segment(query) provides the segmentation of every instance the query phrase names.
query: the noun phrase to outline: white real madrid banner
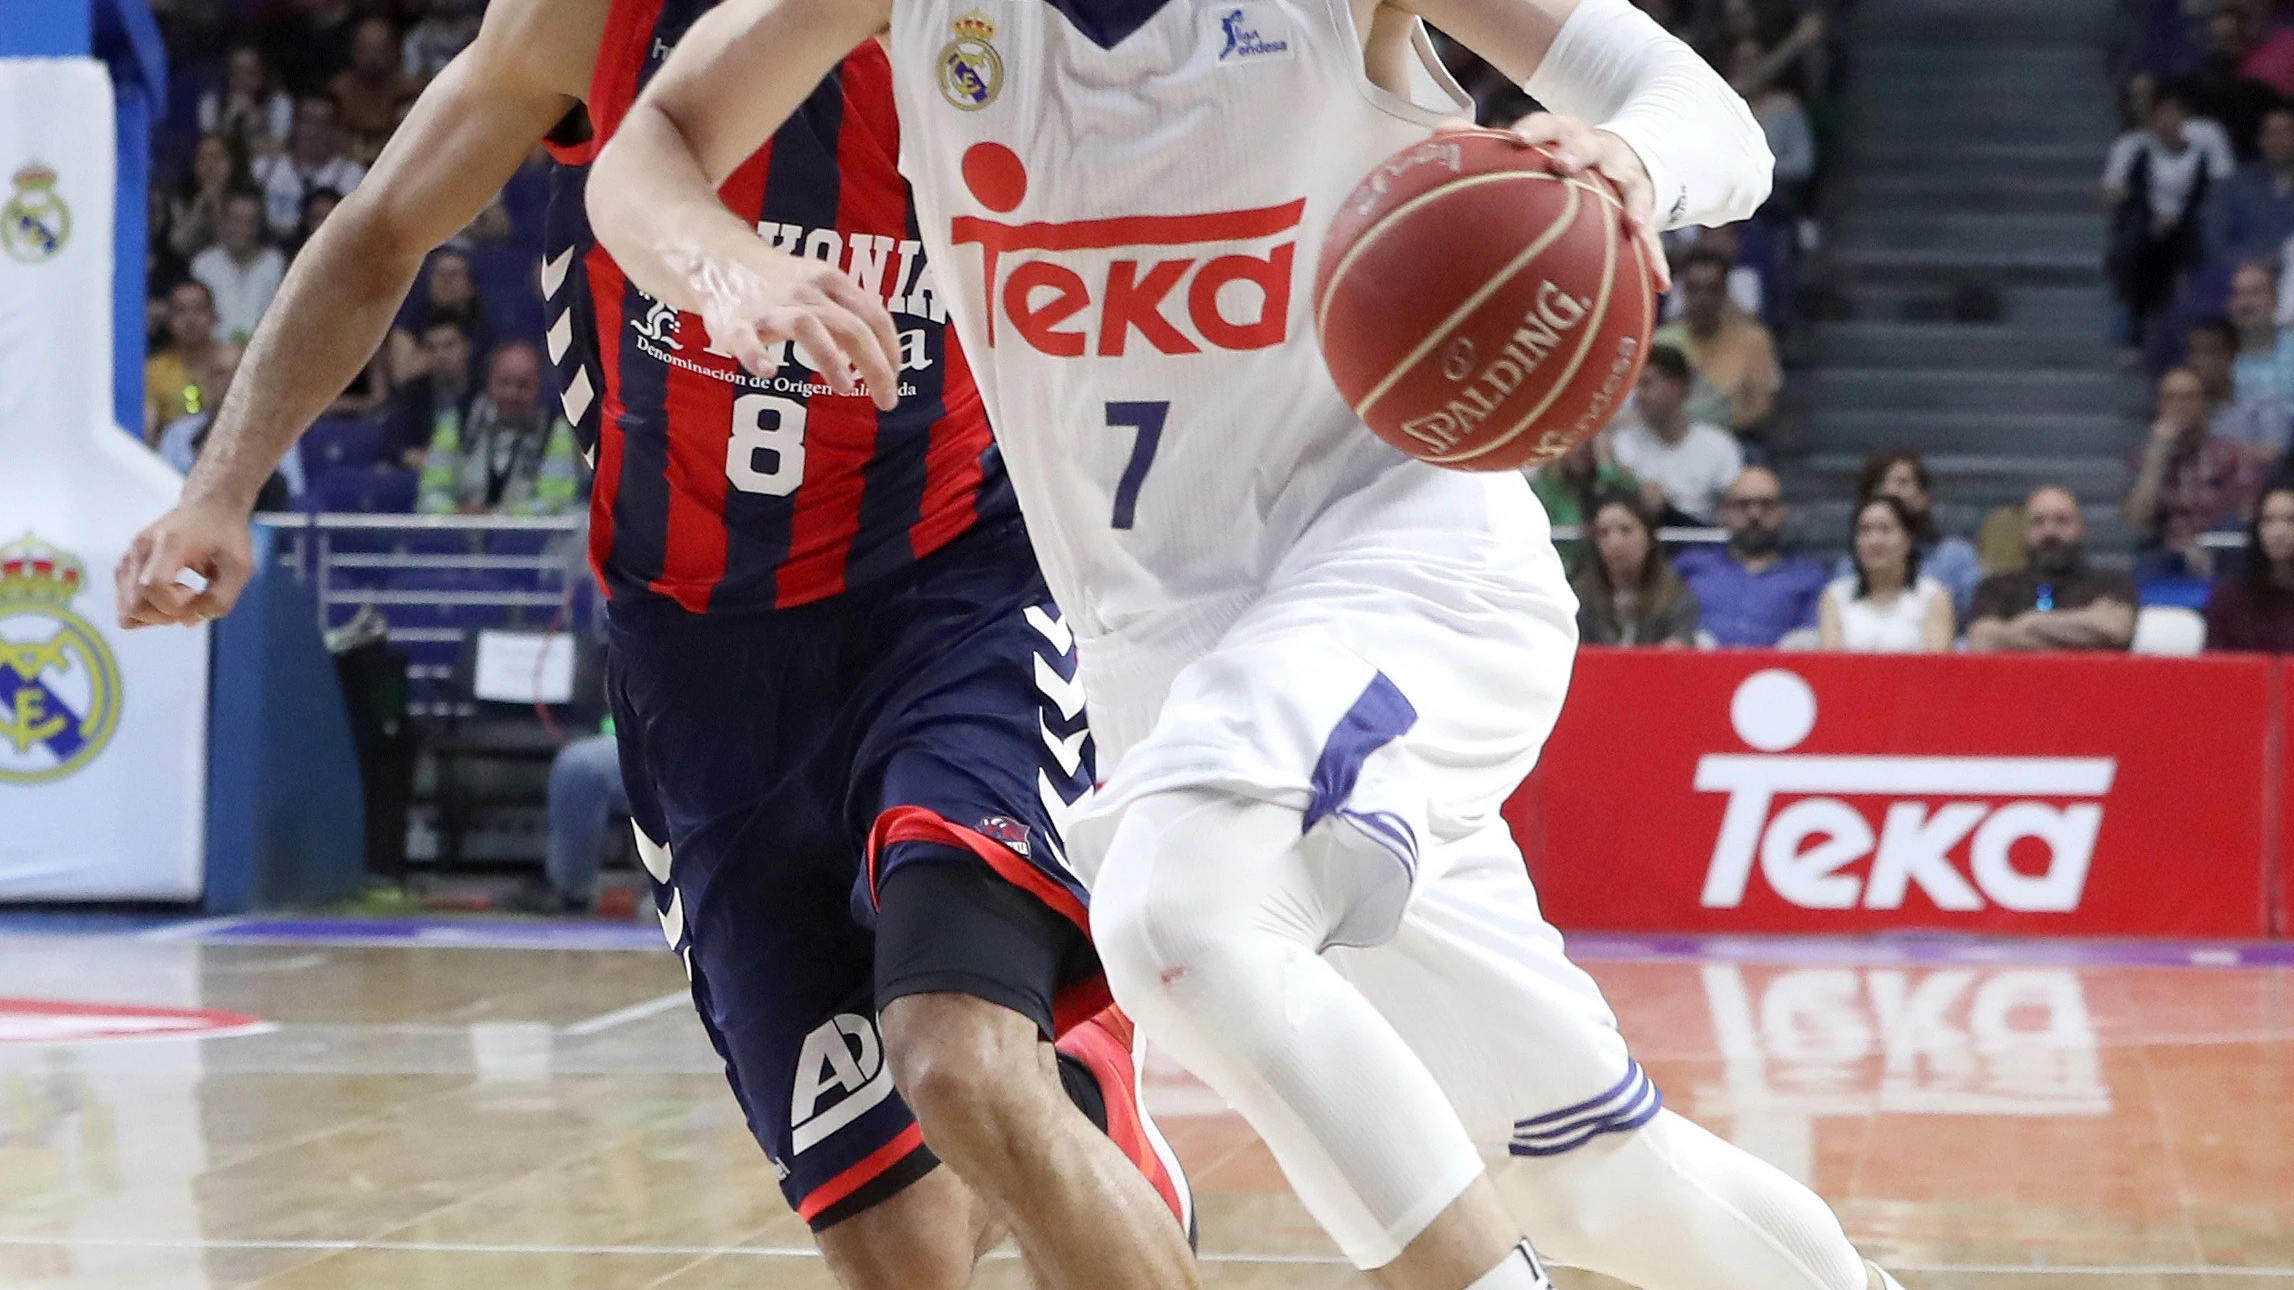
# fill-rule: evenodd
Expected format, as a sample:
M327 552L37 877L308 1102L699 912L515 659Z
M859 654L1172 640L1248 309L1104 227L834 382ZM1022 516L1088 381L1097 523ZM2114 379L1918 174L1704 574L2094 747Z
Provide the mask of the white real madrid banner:
M138 528L166 508L181 489L172 471L112 424L112 319L114 152L113 95L105 66L94 59L0 59L0 900L184 899L202 888L208 653L207 631L120 631L112 610L111 570Z

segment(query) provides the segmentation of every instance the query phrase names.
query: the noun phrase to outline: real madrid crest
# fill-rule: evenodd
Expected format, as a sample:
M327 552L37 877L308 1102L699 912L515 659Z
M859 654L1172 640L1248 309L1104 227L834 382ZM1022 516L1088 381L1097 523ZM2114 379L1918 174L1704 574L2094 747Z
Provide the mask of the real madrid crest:
M101 753L116 727L122 695L118 664L100 633L69 607L84 588L82 567L76 558L28 535L0 550L0 784L37 784L64 778L85 766Z
M976 111L991 104L1001 92L1004 74L1001 56L991 43L998 31L995 22L976 8L953 19L950 24L953 38L938 55L938 77L943 98L962 111Z
M14 189L5 206L0 206L0 246L10 258L26 263L40 263L55 257L67 243L72 225L70 209L55 189L58 173L44 165L34 162L16 171L13 177Z

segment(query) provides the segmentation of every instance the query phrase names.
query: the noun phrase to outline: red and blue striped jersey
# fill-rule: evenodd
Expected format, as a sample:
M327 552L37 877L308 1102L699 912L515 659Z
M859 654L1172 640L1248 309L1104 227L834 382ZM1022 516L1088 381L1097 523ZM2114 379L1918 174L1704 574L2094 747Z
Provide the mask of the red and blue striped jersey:
M550 352L568 415L593 457L590 560L613 600L668 599L694 613L743 612L807 604L892 574L982 522L1019 514L982 405L926 261L909 187L898 171L899 136L887 56L874 40L855 50L769 142L725 181L720 196L774 246L836 264L886 300L901 338L901 398L895 411L881 412L865 397L835 395L794 352L772 378L759 380L710 346L705 323L640 293L591 234L581 203L587 156L610 135L681 35L715 0L614 0L587 104L592 142L560 149L543 266Z

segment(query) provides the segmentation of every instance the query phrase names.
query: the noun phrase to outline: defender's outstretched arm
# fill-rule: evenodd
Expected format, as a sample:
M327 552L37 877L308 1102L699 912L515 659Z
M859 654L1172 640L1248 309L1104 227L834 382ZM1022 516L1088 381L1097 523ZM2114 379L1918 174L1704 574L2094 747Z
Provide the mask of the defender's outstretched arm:
M367 363L381 344L426 255L473 220L533 148L585 93L610 0L494 0L474 41L427 87L370 172L311 237L261 320L178 506L139 534L116 571L118 609L123 625L192 624L227 613L250 576L246 522L258 492L297 438ZM196 595L176 579L187 568L206 578L209 587Z

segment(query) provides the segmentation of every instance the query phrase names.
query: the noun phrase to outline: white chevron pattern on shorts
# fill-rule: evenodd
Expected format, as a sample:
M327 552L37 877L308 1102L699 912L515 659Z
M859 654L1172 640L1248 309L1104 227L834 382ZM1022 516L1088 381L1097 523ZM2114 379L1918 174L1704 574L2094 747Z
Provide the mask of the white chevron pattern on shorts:
M633 821L631 827L641 861L650 875L658 882L666 884L670 881L671 857L667 847L653 842Z
M1063 679L1041 655L1034 657L1035 682L1039 691L1056 705L1064 718L1073 719L1084 709L1085 695L1080 677L1074 680Z
M577 370L561 397L561 405L569 422L579 424L594 400L595 391L585 367Z
M572 338L572 322L570 309L560 312L546 333L549 358L552 364L562 362Z
M555 297L566 279L574 253L574 248L569 247L556 257L543 259L541 278L545 301Z
M1063 656L1074 648L1074 638L1072 630L1061 618L1055 617L1040 606L1029 606L1025 611L1025 616L1030 625L1049 641L1057 652Z
M685 921L681 903L681 895L672 887L670 905L660 915L664 936L673 950L678 950L685 931Z
M1090 738L1090 730L1086 728L1064 738L1054 734L1039 715L1039 731L1046 747L1067 775L1072 777L1078 773L1081 764L1083 744Z

